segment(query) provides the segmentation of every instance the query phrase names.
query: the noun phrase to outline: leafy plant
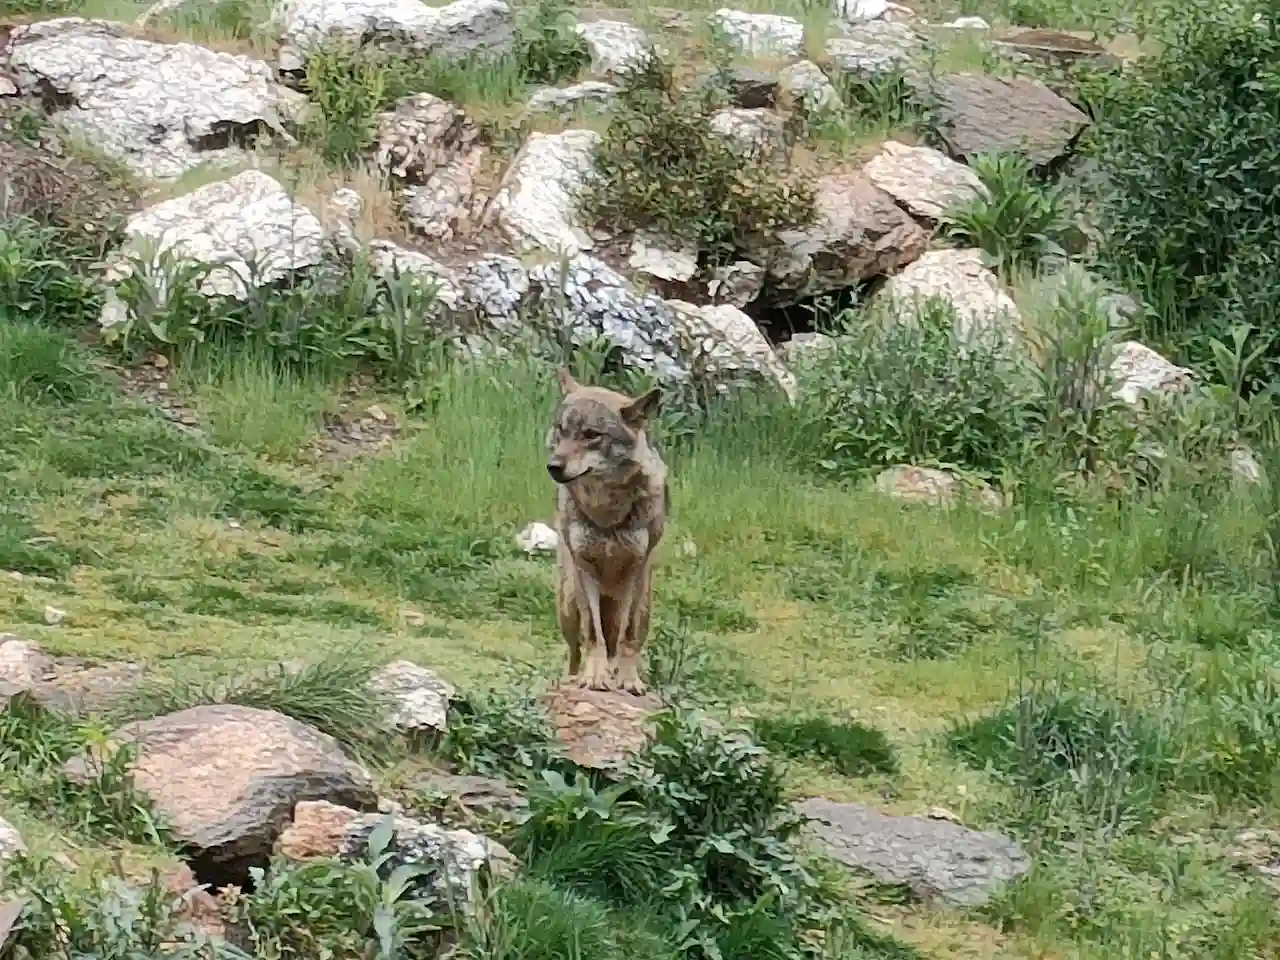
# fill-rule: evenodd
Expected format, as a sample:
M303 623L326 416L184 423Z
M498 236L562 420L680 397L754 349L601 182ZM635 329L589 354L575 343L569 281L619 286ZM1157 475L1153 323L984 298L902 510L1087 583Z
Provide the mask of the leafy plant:
M487 775L508 773L521 777L536 775L554 764L558 756L547 715L534 696L528 693L502 694L491 690L487 695L468 695L454 706L448 729L439 748L442 757L467 772Z
M826 474L847 478L875 466L909 463L956 466L993 474L999 471L1019 452L1037 408L1035 388L1023 371L998 348L973 349L956 329L955 313L943 300L931 299L921 304L912 322L884 318L865 312L846 311L837 318L835 348L806 367L801 412L811 466Z
M813 217L813 191L808 185L788 174L767 151L749 156L710 125L717 102L714 84L689 92L677 91L671 68L655 55L624 78L610 124L595 155L593 171L582 198L584 213L590 220L616 232L639 230L695 244L718 263L746 245L751 236L806 223Z
M318 146L321 154L330 164L350 164L372 145L375 134L376 117L390 99L387 94L388 80L385 69L375 61L359 55L359 49L351 45L335 42L311 53L306 62L305 86L314 104L315 114L305 127L304 135Z
M1066 211L1065 186L1038 183L1033 177L1033 168L1029 160L1017 154L983 154L972 158L971 165L986 189L986 195L973 197L949 210L943 220L944 234L964 244L981 248L992 266L1006 276L1023 269L1036 267L1046 257L1064 255L1063 245L1069 226Z
M47 226L25 217L5 217L0 210L0 318L19 319L38 322L76 324L82 323L94 313L99 300L88 278L76 269L84 251L77 251L56 227Z
M591 62L590 51L585 41L576 30L576 19L570 6L561 0L539 0L535 3L522 9L517 26L514 55L524 78L531 83L555 84L572 77Z
M1227 342L1230 327L1242 323L1268 330L1280 305L1280 293L1270 281L1275 237L1280 227L1280 209L1274 201L1280 186L1280 124L1273 107L1280 85L1280 35L1271 6L1249 0L1194 0L1189 4L1159 3L1155 9L1162 49L1159 55L1144 59L1095 92L1097 123L1089 147L1100 168L1099 220L1104 242L1099 252L1100 262L1118 282L1138 285L1148 308L1139 318L1144 341L1169 344L1182 361L1204 367L1210 360L1209 336ZM1277 360L1274 342L1267 352L1267 375Z

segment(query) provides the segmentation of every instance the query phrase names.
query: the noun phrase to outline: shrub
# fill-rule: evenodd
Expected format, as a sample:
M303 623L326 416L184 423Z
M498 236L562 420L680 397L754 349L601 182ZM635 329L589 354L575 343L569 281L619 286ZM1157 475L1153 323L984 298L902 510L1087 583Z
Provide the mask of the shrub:
M957 331L953 309L938 299L923 303L914 322L889 321L867 312L846 311L837 318L836 348L808 366L803 376L811 382L802 393L802 414L810 448L809 466L839 477L853 476L869 468L905 462L967 468L988 474L998 472L1020 450L1036 410L1037 398L1029 378L998 349L974 349Z
M585 40L575 30L576 21L571 7L562 0L539 0L535 4L521 9L517 27L514 54L524 80L531 83L554 84L573 77L591 62L590 52Z
M1064 255L1063 245L1069 225L1066 213L1065 186L1036 182L1030 161L1017 154L988 154L974 157L971 165L987 189L987 196L972 197L948 211L943 221L944 234L965 245L981 248L992 266L1005 276L1024 269L1036 267L1046 257Z
M1091 149L1100 169L1099 219L1105 241L1099 253L1102 265L1117 281L1138 285L1149 307L1141 317L1143 340L1168 343L1182 360L1199 365L1209 360L1208 335L1226 341L1228 328L1242 322L1269 330L1280 305L1280 291L1273 282L1275 238L1280 229L1280 121L1273 106L1280 89L1280 28L1269 5L1242 0L1197 0L1161 6L1163 52L1144 59L1094 93L1098 118ZM1266 375L1271 372L1280 353L1272 343Z
M440 746L441 757L466 772L488 775L510 774L523 778L538 774L554 764L558 756L549 720L542 706L532 694L524 692L504 695L492 690L484 695L470 694L452 706L449 728Z
M318 145L322 157L331 164L341 165L352 163L373 144L376 116L389 103L387 70L375 60L360 56L358 48L348 44L331 43L311 53L306 64L305 87L314 102L314 113L303 130L303 136Z
M99 301L90 281L75 268L88 253L71 244L66 235L55 227L46 226L26 217L4 217L0 214L0 320L24 319L29 321L80 324L94 316Z
M756 719L753 730L762 746L790 757L814 757L830 763L834 769L847 776L864 776L874 773L895 773L898 765L895 752L882 731L853 722L836 722L826 717L813 716L797 718L769 717Z
M768 151L745 158L741 148L711 127L711 116L717 104L717 91L710 85L692 92L678 92L671 69L655 56L624 78L611 119L594 159L594 168L582 198L586 218L614 232L645 231L695 244L719 262L745 246L751 236L806 223L813 217L813 189L775 165Z

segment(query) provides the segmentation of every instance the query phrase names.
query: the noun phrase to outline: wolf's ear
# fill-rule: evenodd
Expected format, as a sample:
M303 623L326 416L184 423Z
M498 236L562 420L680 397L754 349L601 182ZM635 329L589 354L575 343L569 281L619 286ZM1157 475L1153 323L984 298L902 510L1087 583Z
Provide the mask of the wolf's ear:
M567 395L578 390L580 386L567 368L562 366L557 369L557 379L563 393Z
M636 428L644 426L658 408L660 399L660 389L656 387L622 408L620 412L625 423L632 428Z

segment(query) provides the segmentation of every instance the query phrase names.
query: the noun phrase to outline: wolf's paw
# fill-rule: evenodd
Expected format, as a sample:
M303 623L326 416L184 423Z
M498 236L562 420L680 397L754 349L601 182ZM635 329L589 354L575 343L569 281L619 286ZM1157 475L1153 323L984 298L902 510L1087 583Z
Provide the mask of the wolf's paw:
M617 688L625 692L638 696L643 696L647 688L645 683L640 678L636 662L632 659L618 659Z
M582 671L576 678L579 685L586 689L602 691L608 691L614 689L613 676L607 658L603 657L588 657Z

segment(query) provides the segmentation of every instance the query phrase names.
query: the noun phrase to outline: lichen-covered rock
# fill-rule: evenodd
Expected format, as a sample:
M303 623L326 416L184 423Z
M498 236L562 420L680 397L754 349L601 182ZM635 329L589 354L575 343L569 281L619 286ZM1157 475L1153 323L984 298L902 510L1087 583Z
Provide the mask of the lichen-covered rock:
M802 50L804 41L804 27L801 22L789 17L767 14L753 14L721 7L712 14L710 21L733 46L746 55L759 58L770 57L788 58L799 56Z
M593 247L595 242L578 224L576 204L600 140L599 134L589 130L570 130L555 134L534 133L528 138L508 170L491 204L490 213L519 252L544 252L572 256Z
M715 132L728 139L747 156L764 155L776 152L785 147L784 121L781 115L770 109L727 108L715 112L710 119L710 126Z
M420 285L420 289L432 291L437 302L447 309L457 310L463 299L452 270L420 251L408 250L386 240L375 240L370 243L365 251L370 266L376 275L383 279L390 279L398 277L413 277Z
M422 185L406 187L401 196L401 212L405 220L415 232L429 239L443 242L468 233L474 226L483 209L483 195L478 187L487 152L484 148L478 147L435 169Z
M563 88L547 87L536 91L530 96L527 106L528 113L555 113L566 114L578 110L594 109L601 110L607 109L614 101L618 93L618 87L612 83L588 80Z
M884 143L879 153L863 166L863 171L876 186L892 196L916 217L937 221L958 204L987 194L987 189L973 170L928 147L910 146L891 140Z
M478 259L459 270L455 277L456 286L459 292L459 308L470 312L499 331L509 331L520 323L520 311L531 291L529 272L517 258L493 254Z
M749 253L750 259L767 267L769 280L763 295L778 303L795 302L803 297L845 288L869 278L890 273L922 255L928 242L924 231L890 197L860 173L839 173L826 175L818 181L815 199L816 216L809 225L779 231L776 236Z
M514 38L514 22L510 8L501 0L459 0L440 7L429 6L416 0L284 0L277 8L274 16L285 51L302 59L332 39L340 38L348 41L403 45L422 53L456 59L497 54L509 49Z
M266 285L322 263L329 249L323 225L311 211L293 201L279 183L261 171L247 170L227 180L208 184L184 195L143 210L128 220L120 263L108 276L120 280L130 272L130 259L169 252L181 261L205 265L211 268L200 287L204 294L244 298L251 287Z
M695 375L706 382L721 384L761 381L778 389L794 402L797 391L795 378L780 360L772 347L752 319L736 307L728 304L698 306L678 301L668 301L675 308L679 334L685 342L685 354L690 356Z
M795 805L798 812L809 820L814 833L831 856L845 864L866 871L882 882L906 885L919 895L967 906L983 905L1000 884L1012 882L1031 870L1031 859L1010 839L992 832L979 832L946 820L912 816L889 816L857 803L836 803L824 798L811 798Z
M801 332L793 335L790 339L779 345L778 351L785 362L793 368L798 369L818 361L824 356L830 354L836 347L836 340L829 335L813 332Z
M375 161L379 169L407 183L424 184L432 173L474 149L479 138L479 130L462 109L429 93L417 93L397 100L391 110L379 114L375 123Z
M620 21L606 20L596 20L578 24L575 29L586 43L591 55L591 72L604 76L620 76L631 70L642 67L653 54L655 49L651 40L643 30L631 24Z
M110 734L112 747L129 744L136 752L131 770L134 785L151 803L176 840L190 849L195 870L242 872L248 864L266 859L298 801L323 799L355 808L372 808L377 799L367 772L346 758L338 742L314 728L273 711L233 705L199 706L122 727ZM91 777L96 762L88 756L73 758L65 767L72 779Z
M840 96L834 85L818 65L809 60L803 60L783 68L779 74L781 99L786 103L810 116L817 116L839 108L842 103Z
M173 179L207 163L235 163L247 158L244 145L261 135L290 140L283 123L298 120L307 98L277 83L270 65L248 57L217 52L188 43L161 44L130 36L121 24L75 18L63 18L14 27L2 53L21 91L57 103L56 123L146 178Z
M909 465L898 465L884 470L875 477L874 486L877 492L898 500L943 507L953 506L961 497L986 509L997 510L1004 505L998 492L985 485L968 485L953 474L939 469Z
M915 60L923 45L921 38L912 28L902 23L874 20L849 27L843 36L834 37L828 40L824 52L833 68L863 79L874 80L898 73L911 77L918 72Z
M873 302L884 305L893 315L910 321L926 301L935 298L949 304L954 311L957 333L968 340L990 338L996 341L1010 341L1019 334L1020 315L1017 307L996 276L983 262L982 251L975 249L928 251L889 280Z
M4 819L0 817L0 863L26 851L26 846L21 835L15 827Z
M636 293L625 278L599 260L579 254L564 263L556 262L535 266L529 270L532 302L538 309L531 311L554 326L553 334L567 336L572 342L583 344L602 338L620 351L626 362L665 381L686 380L690 374L688 364L681 359L673 309L659 297Z
M389 709L388 724L397 731L411 734L426 731L442 731L447 730L448 704L456 695L456 688L432 672L407 660L399 660L387 664L370 679L370 688L386 702Z
M749 261L735 261L715 268L707 286L707 293L712 303L725 303L741 309L758 297L765 279L765 271L763 267Z
M934 91L938 98L939 130L952 156L967 159L986 152L1016 152L1024 154L1037 165L1047 165L1067 153L1075 139L1088 124L1087 116L1040 81L1029 77L1006 78L981 74L946 74L935 82Z
M1193 371L1174 364L1155 351L1136 341L1126 341L1118 346L1116 354L1109 368L1111 379L1115 385L1112 396L1132 406L1139 406L1145 397L1156 395L1172 395L1186 392L1193 384Z
M628 262L628 266L635 272L671 282L684 282L693 278L698 269L697 249L683 248L661 239L638 234L632 241Z

